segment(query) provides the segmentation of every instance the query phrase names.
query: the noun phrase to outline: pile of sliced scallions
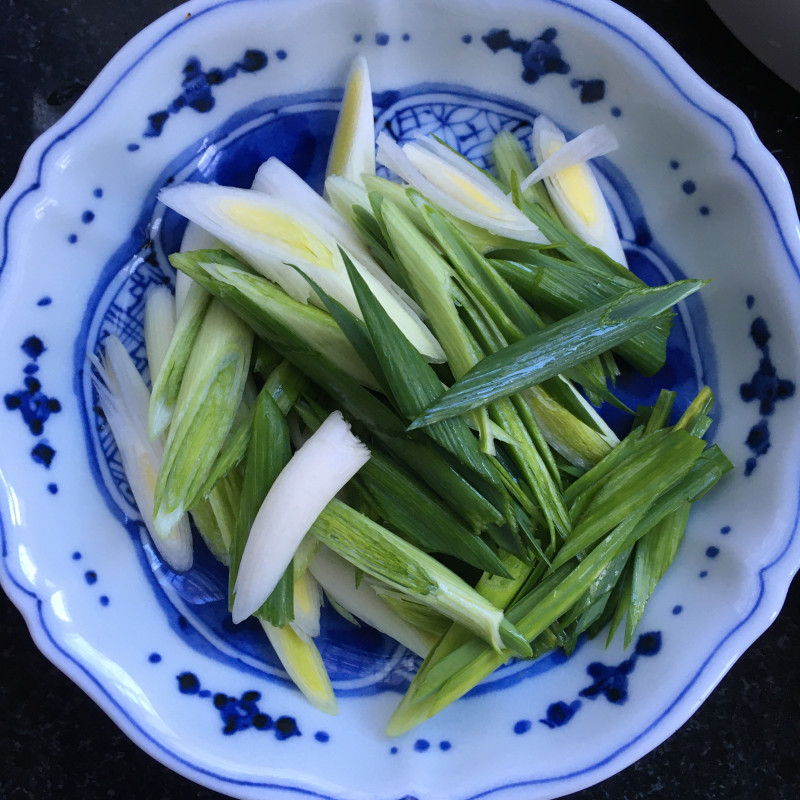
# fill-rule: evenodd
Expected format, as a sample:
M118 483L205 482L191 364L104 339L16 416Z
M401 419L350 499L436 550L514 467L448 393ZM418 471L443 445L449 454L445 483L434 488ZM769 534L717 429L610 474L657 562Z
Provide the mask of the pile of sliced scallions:
M607 629L609 641L624 621L626 646L684 535L690 508L732 465L718 447L704 442L713 397L707 388L671 423L675 394L663 391L654 406L632 411L630 432L620 441L594 408L606 402L625 408L612 392L618 360L649 376L664 364L673 306L703 285L694 279L651 288L628 270L613 221L587 160L612 150L616 141L603 127L569 141L542 115L532 130L536 169L516 137L503 132L492 145L496 175L489 175L431 137L400 146L384 133L377 140L377 159L402 182L377 177L370 82L361 59L352 68L331 153L324 200L276 158L261 166L251 190L188 184L164 189L160 200L189 219L183 250L170 258L179 271L175 297L163 287L147 297L145 328L151 387L147 387L118 338L107 337L102 360L91 355L100 400L145 524L167 564L181 572L192 564L192 522L211 552L229 568L229 605L234 623L255 616L297 687L318 707L335 714L336 700L315 640L324 595L343 616L376 627L425 659L389 724L390 734L404 732L442 709L512 657L532 658L558 646L570 653L579 636Z

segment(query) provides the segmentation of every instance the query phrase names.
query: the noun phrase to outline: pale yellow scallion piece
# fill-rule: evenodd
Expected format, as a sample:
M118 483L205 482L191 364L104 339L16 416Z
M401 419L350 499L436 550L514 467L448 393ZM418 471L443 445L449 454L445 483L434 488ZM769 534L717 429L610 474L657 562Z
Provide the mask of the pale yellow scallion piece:
M539 166L521 185L524 190L531 181L541 178L561 220L566 227L589 244L599 248L618 263L628 265L611 212L587 160L609 152L616 146L616 140L604 126L597 126L568 142L562 131L544 115L539 115L534 122L532 137L534 155Z
M354 60L351 66L327 164L326 176L339 175L357 182L362 174L375 174L375 148L374 115L370 79L366 59L359 54Z

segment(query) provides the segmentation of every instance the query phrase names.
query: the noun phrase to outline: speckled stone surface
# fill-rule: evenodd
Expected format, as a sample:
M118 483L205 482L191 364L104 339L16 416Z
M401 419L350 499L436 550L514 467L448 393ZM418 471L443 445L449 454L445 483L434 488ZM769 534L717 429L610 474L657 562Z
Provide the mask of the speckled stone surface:
M800 796L800 580L795 580L779 618L734 666L690 721L656 750L615 777L572 796L573 800L637 800L644 798L723 800L797 800ZM37 651L16 608L0 593L0 800L135 798L170 800L222 798L167 770L133 745L93 703ZM134 0L125 4L98 0L0 0L0 192L7 190L28 144L65 112L117 49L142 27L175 5L167 0ZM737 42L702 0L621 0L624 5L663 35L707 82L745 111L762 141L783 165L797 199L800 195L800 95L776 77Z

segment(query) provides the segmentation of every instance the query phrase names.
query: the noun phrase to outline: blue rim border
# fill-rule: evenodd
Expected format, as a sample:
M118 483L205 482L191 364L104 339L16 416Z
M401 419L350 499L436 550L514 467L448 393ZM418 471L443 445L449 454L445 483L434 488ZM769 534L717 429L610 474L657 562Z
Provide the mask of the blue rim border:
M60 646L46 626L41 601L36 594L19 583L11 573L7 564L8 551L3 512L0 516L0 550L5 577L21 594L36 601L36 617L47 640L71 667L58 666L77 682L76 673L81 672L87 682L80 685L111 715L112 708L115 723L122 719L126 724L124 730L133 738L132 731L154 747L147 749L151 756L160 751L170 763L166 764L190 778L204 776L224 785L280 790L328 800L340 800L334 796L295 786L266 782L235 779L208 770L177 755L143 729L113 698L94 675ZM766 593L765 574L781 562L795 543L800 523L800 497L798 497L793 529L784 547L772 561L758 570L759 593L747 615L722 638L673 701L642 731L606 757L582 769L552 777L509 782L467 796L463 800L478 800L499 792L537 785L544 785L570 781L601 769L632 748L658 726L690 693L711 662L715 660L733 636L753 619ZM633 36L605 18L568 0L539 0L562 7L594 21L620 36L656 67L682 98L698 111L728 131L734 144L732 160L742 168L754 185L767 208L789 262L800 279L800 264L794 255L774 207L757 174L764 166L759 164L754 169L739 153L739 141L734 128L746 123L755 143L759 142L743 114L731 104L727 110L731 116L741 115L739 120L729 122L691 98L656 56L647 51ZM3 249L0 267L1 279L9 254L9 233L12 214L27 195L39 189L45 159L53 148L89 120L122 81L154 50L182 26L221 7L241 3L249 0L224 0L205 7L173 25L153 42L123 71L80 119L52 138L38 155L34 181L26 185L11 201L3 221ZM661 57L673 58L705 87L706 83L690 69L669 44L638 18L608 0L608 9L626 19L623 24L658 37L657 48ZM7 196L11 196L36 154L31 151L31 158L26 157ZM138 39L148 36L146 28L125 47L125 52L133 49ZM755 634L753 639L772 622L777 610ZM707 691L697 698L695 708L706 697ZM724 672L713 682L708 691L723 677ZM103 71L113 69L115 58ZM593 5L604 0L589 0L588 5ZM163 24L163 17L149 27ZM729 103L721 95L716 102ZM175 14L185 6L179 6L170 14ZM31 629L31 617L25 616ZM34 637L38 645L42 635ZM604 773L596 779L601 780L608 775Z

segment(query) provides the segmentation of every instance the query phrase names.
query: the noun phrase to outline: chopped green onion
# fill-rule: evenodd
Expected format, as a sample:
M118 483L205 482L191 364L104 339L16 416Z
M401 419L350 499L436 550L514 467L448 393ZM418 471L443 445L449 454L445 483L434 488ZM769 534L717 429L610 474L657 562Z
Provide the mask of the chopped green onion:
M684 280L656 288L628 290L614 299L588 310L571 315L536 334L531 335L484 359L440 398L429 405L409 429L440 422L546 380L608 349L648 328L659 314L699 289L706 282L694 280Z
M167 529L159 529L153 522L157 476L163 461L163 452L160 440L150 440L147 430L147 419L150 397L147 387L121 341L113 334L104 339L104 358L102 362L92 355L90 359L96 373L93 380L105 416L117 445L125 474L145 525L157 550L173 570L180 572L188 570L193 563L193 546L188 518L181 513Z
M252 331L221 303L214 299L205 315L185 370L166 442L163 463L159 472L155 498L155 525L157 530L168 532L193 503L231 428L242 396L248 372L253 338Z

